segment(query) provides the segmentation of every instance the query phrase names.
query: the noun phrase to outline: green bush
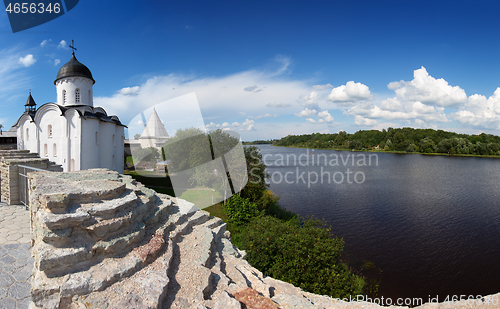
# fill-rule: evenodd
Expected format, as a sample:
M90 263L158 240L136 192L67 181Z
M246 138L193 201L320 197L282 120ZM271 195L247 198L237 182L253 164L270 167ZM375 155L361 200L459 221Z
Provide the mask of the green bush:
M248 262L268 276L288 282L309 292L336 297L356 296L362 293L365 284L364 279L352 273L346 264L341 262L340 257L344 244L343 240L331 237L329 228L325 228L324 222L310 219L301 224L297 224L295 220L284 222L272 217L266 216L252 221L241 233L241 247L247 251Z
M235 195L226 201L225 210L227 215L229 219L229 223L234 224L238 226L248 224L253 218L258 217L261 213L258 208L257 204L250 201L249 199L243 198L238 195Z

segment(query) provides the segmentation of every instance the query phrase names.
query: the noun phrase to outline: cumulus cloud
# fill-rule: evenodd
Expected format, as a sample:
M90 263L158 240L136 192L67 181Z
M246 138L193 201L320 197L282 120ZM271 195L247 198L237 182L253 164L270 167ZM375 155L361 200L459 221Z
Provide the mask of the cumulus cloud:
M67 42L65 40L61 40L57 47L59 49L69 49Z
M313 85L312 88L316 90L322 90L330 88L334 88L333 87L329 82L328 84L322 85Z
M267 102L266 107L274 107L278 108L289 107L291 106L291 104L287 104L283 103L276 101L278 102L272 103L268 103Z
M244 128L248 131L254 130L255 124L254 120L252 120L246 119L244 123L243 121L243 124L242 124Z
M393 82L388 85L388 88L395 91L397 97L402 100L411 101L418 101L424 104L429 105L447 107L456 107L467 102L467 96L464 90L457 86L450 86L447 81L442 78L436 79L428 74L427 70L423 66L419 69L414 71L414 79L410 81Z
M32 65L36 62L36 60L32 54L29 54L24 57L20 57L18 62L26 67L28 67Z
M306 121L309 123L316 123L316 121L312 118L306 118Z
M318 117L323 119L319 119L321 120L324 120L326 122L333 122L334 120L334 119L328 111L329 110L326 110L318 113Z
M140 88L139 86L135 86L133 87L126 87L119 90L118 92L123 95L136 95L140 92Z
M298 100L301 105L305 107L319 109L318 100L319 102L319 97L317 92L316 91L312 91L309 95L304 95L299 98L299 100Z
M48 43L52 41L51 39L47 40L43 40L40 44L40 45L42 48L48 44Z
M303 110L299 113L295 113L295 116L298 117L308 117L316 114L318 112L314 109L305 108L304 110Z
M333 89L329 95L328 94L327 100L334 102L354 102L362 100L366 100L371 98L371 93L368 86L361 83L355 83L354 81L350 81L345 84L347 85L342 85Z
M462 124L481 129L491 129L500 130L500 87L495 90L493 95L488 98L482 95L476 94L469 96L468 101L463 107L463 108L452 115L453 119Z

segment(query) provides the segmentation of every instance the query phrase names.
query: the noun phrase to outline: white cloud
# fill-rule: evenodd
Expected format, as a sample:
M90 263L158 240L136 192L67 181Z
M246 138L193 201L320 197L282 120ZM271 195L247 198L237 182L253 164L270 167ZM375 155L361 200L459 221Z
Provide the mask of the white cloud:
M55 59L54 61L54 65L57 66L61 61L59 59Z
M419 69L414 71L414 79L408 82L407 81L393 82L388 85L388 88L395 91L396 95L400 100L411 101L418 101L424 104L429 105L447 107L457 107L467 102L467 96L464 90L457 86L451 86L443 78L437 79L429 75L425 68L423 66Z
M230 124L228 122L224 122L221 126L224 128L226 128L230 127Z
M371 93L368 87L361 83L355 83L354 81L350 81L345 84L347 85L342 85L333 89L327 98L329 101L336 102L354 102L362 100L366 100L371 98Z
M59 49L69 49L67 42L65 40L61 40L57 47Z
M312 91L309 95L304 95L299 98L299 102L301 105L305 107L319 109L318 103L319 99L318 93L316 91Z
M468 101L463 107L464 108L451 115L454 119L461 124L482 129L491 129L500 130L500 87L495 90L493 95L487 98L485 96L476 94L469 96Z
M240 125L240 123L238 122L233 122L231 125L234 127L239 127Z
M329 82L328 84L322 85L313 85L312 88L316 90L322 90L330 88L334 88L333 87Z
M265 113L267 114L257 116L257 117L254 118L256 119L265 118L269 118L274 116L268 113Z
M245 119L247 120L242 124L245 128L247 131L254 130L255 124L254 120Z
M127 87L123 88L118 91L120 94L129 96L130 95L136 95L140 92L140 88L139 86L135 86L133 87Z
M310 118L306 118L306 121L309 123L316 123L316 121L314 119Z
M44 40L40 43L40 45L42 48L48 44L48 43L52 41L51 39L47 40L46 39Z
M311 110L311 109L306 108L299 113L295 113L295 116L298 117L308 117L317 113L318 112L314 109Z
M328 122L333 122L334 120L334 119L328 111L329 110L326 110L318 113L318 117L323 119L319 119Z
M274 102L276 103L268 103L267 102L266 107L277 107L275 108L290 107L291 105L292 104L287 104L279 102Z
M25 65L23 66L28 67L32 65L36 62L36 60L32 54L29 54L24 57L20 57L19 59L19 63Z
M366 118L359 115L356 115L355 118L355 124L362 126L372 126L377 124L377 121L372 119Z
M394 97L395 98L389 98L382 101L380 105L381 109L392 111L396 111L401 110L402 106L402 104L400 100L398 98Z

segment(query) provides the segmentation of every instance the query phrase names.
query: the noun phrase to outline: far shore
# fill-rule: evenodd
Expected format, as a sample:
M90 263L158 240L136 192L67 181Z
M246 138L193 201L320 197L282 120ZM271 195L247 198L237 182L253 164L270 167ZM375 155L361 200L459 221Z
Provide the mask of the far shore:
M407 154L415 154L433 156L438 156L461 157L470 157L487 158L491 158L500 159L500 155L494 156L496 155L485 155L463 154L458 154L436 153L423 153L415 152L395 151L373 150L374 149L354 150L343 149L327 148L315 148L311 147L289 146L282 146L271 144L266 144L277 147L294 148L298 148L316 150L332 150L337 151L360 152L365 152L384 153ZM259 146L262 144L252 145L253 146ZM248 146L250 145L245 145Z

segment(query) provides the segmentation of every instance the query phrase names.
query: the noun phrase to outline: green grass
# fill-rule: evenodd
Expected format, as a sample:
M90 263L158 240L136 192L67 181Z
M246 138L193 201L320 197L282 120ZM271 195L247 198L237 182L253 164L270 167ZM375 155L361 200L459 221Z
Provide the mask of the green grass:
M210 189L188 189L181 194L180 198L184 199L192 203L194 203L197 208L203 209L213 205L212 200L216 200L220 199L219 193Z

